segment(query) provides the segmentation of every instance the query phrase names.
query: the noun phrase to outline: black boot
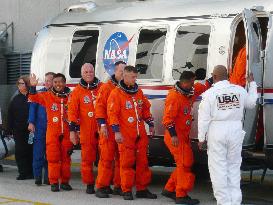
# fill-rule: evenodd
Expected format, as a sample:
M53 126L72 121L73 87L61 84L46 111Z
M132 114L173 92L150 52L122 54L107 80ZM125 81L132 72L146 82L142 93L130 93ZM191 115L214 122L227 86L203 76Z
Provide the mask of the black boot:
M123 195L122 193L124 200L133 200L133 196L132 192L123 192Z
M95 193L94 186L92 183L91 185L87 185L86 192L88 194L94 194Z
M19 174L16 178L16 180L26 180L26 177L22 175Z
M50 185L49 180L48 178L44 178L43 184L48 185Z
M168 198L170 198L174 200L176 200L176 192L172 192L168 191L165 189L164 188L161 194L162 195Z
M37 186L41 186L42 185L42 181L41 177L35 177L35 183Z
M145 190L137 191L136 193L136 197L139 198L155 199L157 198L157 195L152 193L147 189Z
M104 188L99 188L98 190L97 188L96 195L95 193L96 197L101 198L109 198L109 194L108 194L106 189Z
M110 194L114 193L113 192L113 191L110 186L108 186L104 188L105 193Z
M3 167L4 166L0 165L0 172L3 172Z
M71 191L72 189L71 185L70 185L67 183L62 183L60 186L61 189L67 191Z
M52 184L51 187L51 191L54 192L59 192L60 191L59 186L59 184Z
M191 197L187 196L183 197L177 197L176 200L176 204L181 204L192 205L196 205L200 203L201 202L197 199L192 199Z
M120 187L114 187L112 195L113 194L114 195L118 195L122 196L122 191Z

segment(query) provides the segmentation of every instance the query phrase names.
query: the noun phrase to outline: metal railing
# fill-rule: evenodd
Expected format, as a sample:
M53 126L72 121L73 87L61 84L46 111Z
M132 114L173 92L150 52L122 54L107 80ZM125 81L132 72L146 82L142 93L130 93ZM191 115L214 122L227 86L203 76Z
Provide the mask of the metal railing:
M0 39L3 38L7 38L8 36L8 32L10 28L11 30L11 46L7 46L1 47L0 48L11 48L11 51L15 50L14 49L14 26L13 22L8 25L8 24L4 22L0 22L0 26L4 26L4 30L0 30L1 34L0 32Z

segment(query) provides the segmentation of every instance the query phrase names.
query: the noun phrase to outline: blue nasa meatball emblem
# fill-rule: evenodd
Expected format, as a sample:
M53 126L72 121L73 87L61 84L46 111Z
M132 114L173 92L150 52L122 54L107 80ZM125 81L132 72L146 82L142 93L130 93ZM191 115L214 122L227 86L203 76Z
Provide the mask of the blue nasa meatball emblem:
M129 50L129 44L132 39L132 37L128 42L128 40L125 34L121 32L117 32L113 34L112 34L106 42L103 53L103 61L105 69L109 75L113 75L114 73L114 66L115 62L119 61L123 61L126 63L128 62Z

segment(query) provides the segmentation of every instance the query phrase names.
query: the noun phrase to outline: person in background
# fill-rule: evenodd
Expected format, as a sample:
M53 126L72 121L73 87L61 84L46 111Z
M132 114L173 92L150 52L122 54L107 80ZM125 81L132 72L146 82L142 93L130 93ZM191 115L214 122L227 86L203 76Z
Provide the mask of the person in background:
M198 82L202 84L203 84L207 81L205 81L206 75L206 69L202 68L198 68L195 72L195 77L196 75L195 82L195 83Z
M1 108L0 109L0 131L2 131L2 123L3 125L2 121ZM3 167L0 163L0 172L3 172Z
M29 117L28 122L29 122L28 129L30 132L34 133L33 150L33 172L35 180L35 184L39 186L40 185L42 184L42 172L44 169L44 175L43 179L44 179L43 183L48 185L49 184L48 175L48 166L47 164L45 151L46 145L46 123L47 125L46 111L44 107L36 103L30 103L29 113ZM45 74L45 87L38 91L39 92L43 92L47 91L52 88L53 82L53 77L55 73L51 72L49 72Z
M29 81L29 76L22 76L18 79L16 84L18 88L18 94L14 96L9 105L8 112L8 128L9 132L13 134L15 142L15 158L18 168L19 175L16 179L18 180L33 179L32 164L33 148L32 144L28 144L28 138L29 134L28 127L29 103L28 104Z
M239 51L235 59L235 63L231 73L230 74L229 79L230 83L242 86L243 87L245 87L246 83L246 68L247 64L246 49L246 45L243 45L243 46Z

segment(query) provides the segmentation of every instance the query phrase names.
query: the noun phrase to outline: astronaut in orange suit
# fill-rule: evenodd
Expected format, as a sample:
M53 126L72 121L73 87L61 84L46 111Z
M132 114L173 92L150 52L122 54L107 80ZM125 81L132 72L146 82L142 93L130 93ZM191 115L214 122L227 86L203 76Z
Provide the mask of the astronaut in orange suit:
M235 60L235 63L230 75L229 78L230 83L242 86L243 87L247 86L246 85L246 68L247 64L246 53L246 46L244 45L240 50Z
M118 144L120 159L120 167L121 185L124 200L133 200L132 187L136 184L136 198L145 198L154 199L158 197L149 191L147 187L151 179L151 172L149 169L147 155L148 137L145 129L144 122L148 123L151 136L154 134L154 126L153 119L150 112L150 103L136 83L138 70L132 66L126 66L124 69L124 78L120 81L119 86L112 91L108 99L107 112L109 124L110 124L115 135L115 139Z
M89 63L85 63L81 69L81 75L82 77L79 83L71 93L69 98L68 105L68 117L70 133L70 138L71 142L75 145L80 142L81 146L81 171L82 179L83 183L87 185L86 192L88 194L95 194L94 185L95 182L93 174L93 164L96 160L98 140L97 125L95 117L95 106L97 94L99 89L101 85L100 81L95 77L93 65ZM80 126L80 136L78 139L77 131Z
M98 168L98 174L96 182L97 191L96 192L96 196L99 198L108 198L110 193L117 195L121 195L122 192L120 186L120 176L119 161L118 146L115 140L115 137L113 132L107 121L107 101L110 94L113 89L117 86L119 82L123 77L123 70L126 65L123 61L119 61L115 63L115 73L111 77L99 90L98 96L96 101L95 114L97 121L99 125L100 133L99 143L100 153L100 158ZM110 185L113 179L114 189L115 190L111 191Z
M55 192L59 191L60 188L64 190L69 191L73 188L69 185L69 181L71 176L70 165L71 167L71 159L68 153L72 146L69 137L69 126L67 122L67 103L68 97L70 90L66 85L66 79L64 75L60 73L53 75L53 88L49 91L40 93L36 93L36 86L38 82L34 73L30 77L30 86L31 84L29 99L32 102L38 103L46 108L47 118L46 146L46 154L48 162L48 171L49 181L51 185L51 191ZM59 187L59 181L61 184Z
M194 159L189 136L192 120L191 112L193 103L200 94L210 87L211 82L204 83L206 84L196 83L194 85L195 75L192 71L184 71L181 75L180 80L175 84L174 88L170 90L167 96L165 106L163 119L163 123L166 128L164 139L165 143L173 156L177 166L171 175L162 193L162 195L176 200L176 204L199 204L199 200L190 198L187 193L193 188L195 177L191 171L191 167Z

